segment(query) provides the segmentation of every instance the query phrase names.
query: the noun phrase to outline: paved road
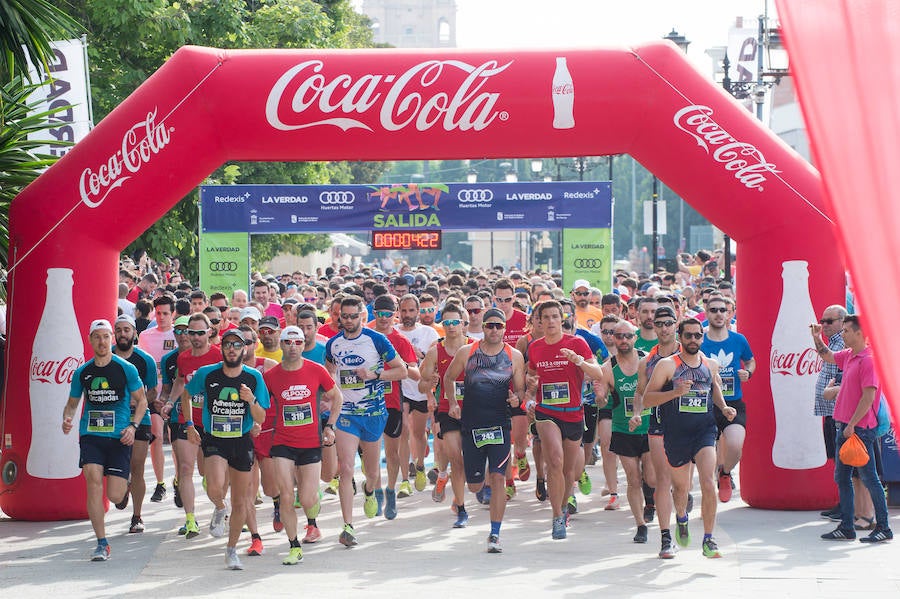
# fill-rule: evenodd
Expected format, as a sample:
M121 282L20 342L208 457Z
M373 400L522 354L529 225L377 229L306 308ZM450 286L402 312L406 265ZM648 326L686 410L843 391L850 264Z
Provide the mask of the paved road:
M485 554L485 542L489 526L487 507L466 496L471 518L468 529L453 530L449 503L435 504L427 491L399 501L400 516L393 521L363 517L361 496L357 496L356 526L360 544L350 550L336 543L340 528L338 499L325 494L319 523L324 540L304 548L304 560L294 568L280 565L288 546L284 535L271 530L271 502L257 508L267 553L260 557L243 557L244 572L224 569L224 540L210 537L207 528L212 509L205 498L198 500L198 518L203 534L190 542L175 534L184 517L169 497L164 503L144 505L145 534L127 535L131 511L112 510L106 519L113 557L106 564L87 561L95 542L88 522L29 523L0 519L0 584L5 598L63 595L70 597L140 594L146 597L221 596L236 592L282 596L311 593L315 596L341 597L363 592L366 597L404 597L474 593L484 597L533 596L597 597L600 593L623 597L697 597L734 598L831 597L843 599L851 592L900 597L900 541L875 546L820 541L818 536L834 527L815 513L753 510L736 497L721 507L716 537L725 557L715 561L702 557L697 540L703 533L696 508L690 523L695 540L672 561L658 560L659 531L652 523L648 545L633 544L634 527L629 510L603 511L606 501L597 493L578 497L579 513L573 517L567 540L551 541L549 508L535 500L533 479L519 485L519 495L510 502L502 531L503 555ZM599 465L587 468L599 490L602 473ZM892 512L893 529L900 530L900 518ZM247 534L238 550L243 552L249 542Z

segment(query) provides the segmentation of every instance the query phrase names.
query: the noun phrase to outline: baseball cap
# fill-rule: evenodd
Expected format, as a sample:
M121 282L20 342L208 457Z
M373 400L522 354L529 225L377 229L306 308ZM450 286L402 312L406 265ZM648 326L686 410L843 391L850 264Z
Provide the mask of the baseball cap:
M131 316L127 314L122 314L117 317L115 321L116 325L121 322L125 322L134 328L136 327L135 319Z
M91 322L89 330L89 335L98 330L107 330L111 333L113 332L113 328L107 319L99 319Z
M281 332L280 336L280 340L284 341L285 340L293 339L306 340L302 330L299 327L291 325L293 326L288 326Z
M279 322L277 318L273 316L265 316L259 320L259 328L270 328L274 330L279 328Z
M499 318L502 322L506 323L506 318L504 314L500 309L496 308L490 308L484 313L483 318L483 322L493 317L495 318Z
M256 321L260 321L261 316L258 309L252 306L241 309L240 316L239 320L243 320L246 318L250 318Z
M673 308L667 305L665 306L661 306L656 309L654 313L654 318L658 318L666 316L676 319L677 317Z
M573 283L572 292L579 288L583 287L589 290L591 286L590 282L584 279L578 279Z
M176 326L188 326L190 321L188 316L180 316L174 321L173 325Z
M225 338L229 336L234 336L238 337L241 341L246 343L247 339L243 331L237 328L233 328L227 330L221 334L221 341L224 343Z

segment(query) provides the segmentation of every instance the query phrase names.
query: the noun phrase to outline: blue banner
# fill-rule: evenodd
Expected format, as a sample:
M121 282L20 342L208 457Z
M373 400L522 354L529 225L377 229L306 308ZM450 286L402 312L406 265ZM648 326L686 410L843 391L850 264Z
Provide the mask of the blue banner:
M613 218L610 182L537 182L533 183L459 183L359 185L251 185L200 186L202 230L206 232L293 233L358 232L386 229L441 229L446 231L497 230L554 230L566 227L583 228L609 228Z

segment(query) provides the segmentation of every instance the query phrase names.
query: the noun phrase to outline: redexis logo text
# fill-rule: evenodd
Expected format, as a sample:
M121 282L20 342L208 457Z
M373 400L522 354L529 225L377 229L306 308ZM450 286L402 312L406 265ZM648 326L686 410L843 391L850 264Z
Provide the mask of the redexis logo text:
M458 191L457 196L458 200L463 203L470 202L490 202L493 198L493 192L489 189L465 189Z
M327 191L319 193L319 202L323 205L350 205L354 203L355 198L353 192L349 191Z

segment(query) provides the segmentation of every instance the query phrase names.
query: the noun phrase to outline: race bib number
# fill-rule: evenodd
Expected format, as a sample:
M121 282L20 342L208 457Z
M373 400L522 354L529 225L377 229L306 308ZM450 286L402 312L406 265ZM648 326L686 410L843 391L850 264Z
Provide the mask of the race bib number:
M465 386L464 381L454 381L454 395L457 402L463 402L464 398L464 394Z
M242 428L242 423L243 419L241 415L212 415L212 429L211 434L216 437L223 438L234 438L241 437L243 433Z
M495 427L481 428L472 430L473 440L476 447L479 448L489 445L502 445L504 442L504 434L502 426L493 426Z
M111 433L115 431L115 412L111 410L90 410L88 414L88 421L87 432L92 433Z
M308 425L313 423L313 415L312 406L309 402L302 404L290 404L284 405L282 410L284 425L290 427Z
M356 390L364 389L365 381L353 370L343 369L339 371L339 384L341 389Z
M691 390L679 397L679 412L688 413L708 413L708 393L704 390Z
M191 396L191 404L192 408L199 409L203 408L204 400L204 393L199 393L201 394L196 394Z
M634 417L634 397L633 396L624 398L625 412L625 416L629 418ZM641 411L641 416L649 416L652 412L652 408L646 408Z
M724 397L734 397L735 387L734 377L721 377L722 387L722 393Z
M541 389L542 405L564 405L569 403L570 399L569 391L567 381L560 383L548 383L542 384Z

